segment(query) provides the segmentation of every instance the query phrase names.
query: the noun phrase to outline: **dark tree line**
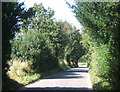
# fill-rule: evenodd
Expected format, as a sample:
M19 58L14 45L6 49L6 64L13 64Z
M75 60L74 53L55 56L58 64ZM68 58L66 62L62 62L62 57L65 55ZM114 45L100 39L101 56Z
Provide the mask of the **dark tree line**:
M4 3L6 2L2 3L2 69L3 75L2 73L3 83L3 88L7 85L4 85L4 83L8 82L7 81L7 77L8 78L6 74L7 69L6 71L5 68L6 66L7 68L7 64L6 61L9 60L10 60L11 49L11 45L9 41L14 38L14 35L16 31L19 31L19 26L17 24L18 20L19 22L19 17L20 17L24 9L20 7L24 4L13 3L15 2L11 3Z

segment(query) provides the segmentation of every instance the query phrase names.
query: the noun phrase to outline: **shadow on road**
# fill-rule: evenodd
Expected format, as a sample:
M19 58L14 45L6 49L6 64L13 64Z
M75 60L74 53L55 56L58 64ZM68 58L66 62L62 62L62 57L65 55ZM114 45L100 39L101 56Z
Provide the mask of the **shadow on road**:
M45 88L39 87L29 87L31 88L27 87L29 88L25 88L25 91L30 90L31 91L32 90L36 91L34 90L41 90L39 91L43 90L43 91L47 90L51 90L54 91L52 90L59 91L63 91L61 90L66 91L72 91L79 92L83 90L84 92L86 90L88 92L93 92L91 89L83 87L78 88L70 87L43 87Z
M70 73L77 72L75 73L79 72L83 72L87 73L88 71L89 70L84 70L74 69L76 70L68 71L66 72L72 72Z
M61 81L62 82L68 80L69 81L70 79L70 81L78 79L77 80L79 79L77 78L83 78L86 76L83 74L88 73L88 68L86 67L79 67L77 68L72 68L68 70L61 73L59 73L47 78L45 78L45 82L47 79L47 83L50 82L51 85L52 85L52 82L53 81L48 81L50 80L54 80L53 83L54 81L58 82ZM52 86L50 87L49 85L49 87L45 86L47 87L43 87L42 88L43 84L42 85L41 88L39 84L36 84L40 87L25 87L22 89L20 90L26 90L24 91L28 90L32 91L31 90L35 91L35 90L39 91L40 89L40 91L43 90L44 91L51 90L57 92L55 91L59 92L57 91L63 91L61 90L65 91L64 90L69 92L73 91L77 92L81 92L82 90L85 91L89 92L93 92L93 90L89 88L85 87L69 87L65 86L67 87L61 86L62 87L56 85L57 83L55 85L57 86L52 87ZM66 79L64 80L58 80L60 81L56 80L58 81L55 80L54 79ZM74 86L74 83L73 84Z
M72 78L76 78L77 79L77 78L83 78L84 76L83 76L80 74L82 72L82 73L88 73L87 67L78 67L78 68L72 68L68 70L58 74L52 76L50 77L45 79L72 79ZM84 69L81 69L81 68L84 68ZM86 68L86 69L85 69Z
M87 68L87 66L80 66L77 68Z
M83 76L71 76L63 75L65 76L61 75L63 76L58 76L54 77L56 76L52 77L46 79L66 79L79 78L83 78Z

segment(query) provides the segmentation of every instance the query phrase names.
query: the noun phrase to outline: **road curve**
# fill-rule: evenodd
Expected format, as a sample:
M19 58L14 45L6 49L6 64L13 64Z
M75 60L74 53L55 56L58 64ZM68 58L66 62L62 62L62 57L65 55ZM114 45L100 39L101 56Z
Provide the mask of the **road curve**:
M72 68L61 73L56 74L50 77L43 79L41 79L35 82L20 88L18 89L21 90L92 90L92 87L88 71L88 68L85 66L81 66L83 67Z

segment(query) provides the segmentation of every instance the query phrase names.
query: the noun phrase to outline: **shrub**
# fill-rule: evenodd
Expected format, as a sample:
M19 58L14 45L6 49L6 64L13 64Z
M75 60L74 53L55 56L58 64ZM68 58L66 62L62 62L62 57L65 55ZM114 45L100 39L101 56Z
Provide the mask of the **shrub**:
M43 36L40 32L35 30L35 31L30 30L26 33L23 33L22 37L16 38L15 40L11 41L12 47L12 56L11 54L12 58L16 59L17 58L28 59L36 57L36 55L41 54L43 52L47 45L45 36Z
M10 78L11 79L12 79L18 82L19 83L24 84L24 85L29 83L39 78L40 76L40 74L38 74L34 73L34 70L32 69L32 65L27 62L28 61L14 60L10 60L12 61L8 61L9 68L7 73Z
M12 48L12 52L11 57L14 59L28 60L31 61L33 67L36 72L41 72L41 71L43 72L52 68L54 68L58 66L58 61L54 54L52 54L52 51L49 45L49 39L43 34L39 31L37 30L30 30L26 33L23 33L21 37L16 37L16 39L12 41L11 40Z

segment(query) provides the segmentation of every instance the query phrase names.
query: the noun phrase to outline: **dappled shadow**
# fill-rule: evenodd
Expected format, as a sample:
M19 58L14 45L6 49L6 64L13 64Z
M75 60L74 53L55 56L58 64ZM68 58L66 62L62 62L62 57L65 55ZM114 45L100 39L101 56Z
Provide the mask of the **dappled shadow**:
M72 87L43 87L45 88L41 87L28 87L24 89L20 89L22 90L26 90L24 91L29 90L35 90L33 91L38 90L65 90L69 91L67 90L72 91L72 90L75 91L86 90L92 92L93 90L89 88L83 87L78 87L80 88L76 87L78 88Z
M81 72L88 73L88 70L74 70L70 71L66 71L69 72Z
M79 68L72 68L68 70L61 73L59 73L48 78L45 79L66 79L79 78L83 78L85 76L81 76L80 72L85 73L89 72L88 71L86 67L86 69L81 69L81 67L77 67Z
M84 90L91 91L93 90L86 87L78 87L80 86L76 87L71 87L73 86L68 87L60 86L61 85L57 86L57 83L54 84L55 83L53 83L55 86L52 86L52 83L52 81L50 80L58 79L57 81L56 80L54 81L53 82L57 82L61 81L62 82L66 81L67 79L69 81L70 78L70 81L78 79L77 80L79 79L77 78L84 78L85 76L84 77L83 73L87 73L88 71L86 66L86 70L85 67L79 67L77 68L72 68L66 71L50 76L52 77L45 78L45 82L48 83L45 87L43 87L44 83L39 85L40 84L35 84L38 86L36 87L26 87L19 89L22 90L26 90L24 91L28 90L32 91L31 90L35 91L35 90L39 91L40 90L45 90L43 91L48 90L53 90L51 91L55 90L53 91L65 90L70 92L71 91L77 91ZM63 81L59 80L59 79L64 79L66 80L61 80ZM60 84L62 84L61 82ZM48 85L50 84L50 86ZM51 86L53 87L49 87Z
M75 79L79 78L83 78L85 76L69 76L65 75L63 76L56 76L48 78L46 79L68 79L77 78Z

